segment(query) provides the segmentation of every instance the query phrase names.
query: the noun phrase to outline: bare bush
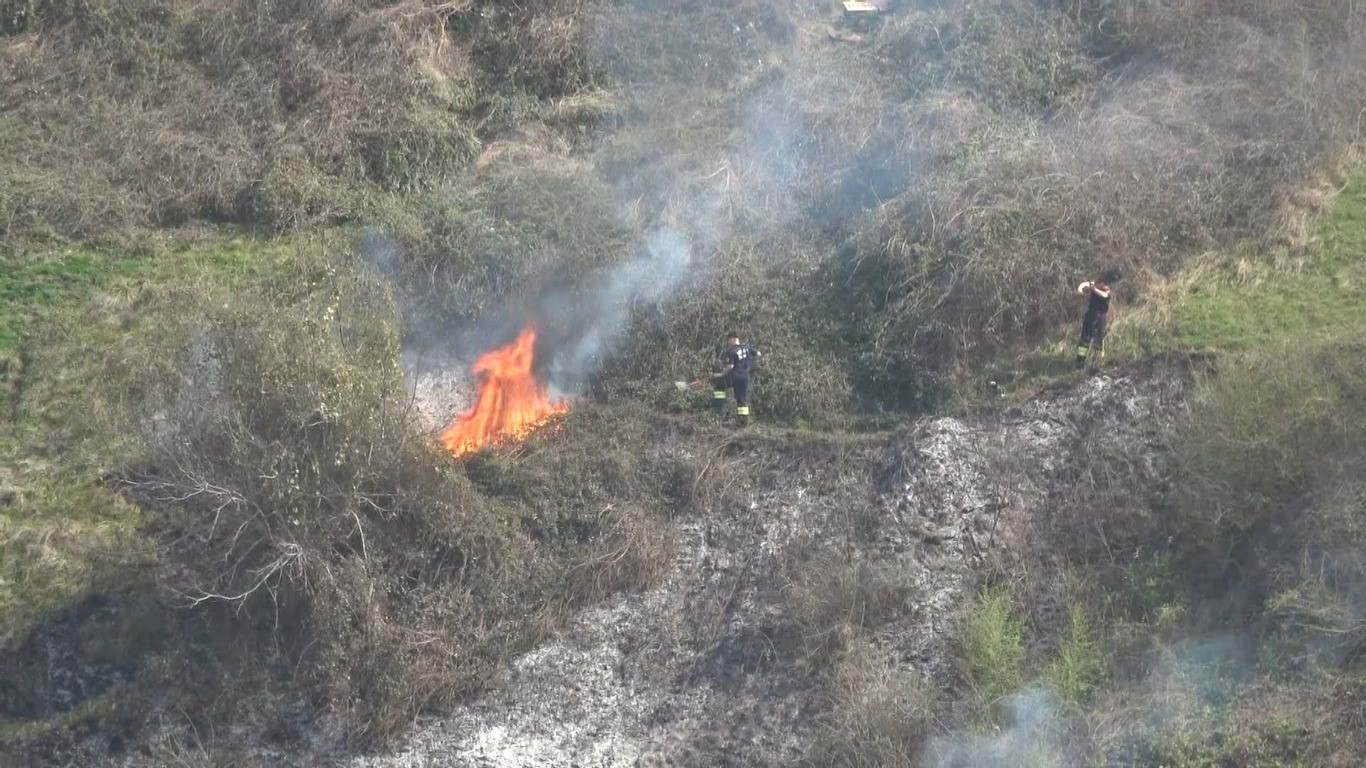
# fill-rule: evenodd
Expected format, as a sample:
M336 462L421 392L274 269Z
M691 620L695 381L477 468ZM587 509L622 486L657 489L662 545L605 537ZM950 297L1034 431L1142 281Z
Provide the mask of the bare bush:
M320 704L341 716L359 742L383 737L406 723L416 711L478 687L501 655L517 645L535 554L508 521L490 513L455 466L435 455L412 427L396 362L398 328L378 309L388 302L382 289L319 265L297 276L303 294L273 293L210 311L206 326L182 359L184 375L146 399L148 464L123 474L119 484L131 497L162 511L153 528L162 545L165 583L189 606L221 606L228 633L248 640L258 631L274 638L284 664L298 672L297 683Z

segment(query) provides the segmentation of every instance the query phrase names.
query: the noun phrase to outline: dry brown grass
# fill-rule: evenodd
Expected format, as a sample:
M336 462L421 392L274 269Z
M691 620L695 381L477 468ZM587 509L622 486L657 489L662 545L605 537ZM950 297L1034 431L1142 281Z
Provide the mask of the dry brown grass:
M783 590L790 614L799 629L802 648L801 662L804 666L817 667L841 657L851 643L868 631L875 630L899 614L912 588L891 569L875 563L860 561L851 562L840 554L818 553L797 562L794 573Z
M540 33L564 29L538 12L528 20L486 19L474 4L411 0L391 4L292 2L258 8L252 3L173 3L146 0L120 4L36 5L11 25L0 59L6 82L11 159L3 186L3 235L15 238L105 238L200 220L287 229L374 217L386 194L407 194L438 184L470 164L484 140L502 130L478 115L500 96L488 79L504 69L498 53L504 35L539 33L514 41L521 68L543 67L558 96L577 92L568 78L583 69L573 61L556 63L566 42ZM575 19L575 7L553 9L557 19ZM42 132L27 129L38 122L50 127Z
M188 632L184 641L204 642L219 669L176 682L189 716L235 722L266 687L279 684L339 719L353 744L375 744L407 726L414 715L479 690L506 659L541 639L578 606L652 583L672 564L672 537L658 510L671 502L676 471L634 450L649 426L622 413L575 413L577 428L602 437L593 450L555 433L512 454L493 452L458 462L436 450L416 429L396 363L399 346L388 287L351 274L334 259L301 254L301 269L256 292L239 292L229 304L214 295L176 295L176 312L201 319L158 346L147 340L118 349L110 376L127 384L126 417L146 442L146 459L118 474L116 487L149 509L166 603L201 621L211 642Z
M834 666L831 684L832 710L807 764L847 768L882 767L908 768L921 764L921 749L927 737L934 703L934 695L917 673L899 664L894 656L867 639L857 638L845 649Z
M653 586L672 564L674 548L672 528L663 520L640 511L621 511L610 507L603 510L596 524L601 533L582 560L572 569L567 590L571 602L576 605L592 604L613 593L624 590L639 590Z

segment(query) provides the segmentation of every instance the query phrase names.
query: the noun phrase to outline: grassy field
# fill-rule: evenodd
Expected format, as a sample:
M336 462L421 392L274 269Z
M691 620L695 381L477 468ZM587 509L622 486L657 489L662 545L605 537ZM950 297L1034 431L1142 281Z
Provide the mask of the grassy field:
M294 242L242 240L178 247L137 255L92 251L63 251L0 261L0 350L7 377L7 413L0 425L0 489L6 499L0 513L0 647L7 647L25 634L34 621L93 592L119 588L138 576L137 562L147 554L133 536L139 517L137 509L121 496L101 488L102 475L130 456L129 435L116 426L117 396L109 375L110 360L129 344L166 332L168 323L180 322L151 303L151 296L203 281L224 285L260 279L293 260L297 246Z
M1201 270L1179 279L1185 288L1170 310L1173 341L1177 347L1202 350L1239 351L1294 341L1308 342L1366 326L1366 286L1360 274L1366 259L1366 173L1358 172L1349 175L1333 199L1328 214L1307 245L1255 261L1242 260L1222 270Z
M1339 178L1303 244L1270 248L1247 242L1231 250L1206 253L1188 268L1167 278L1145 273L1119 283L1106 357L1111 363L1170 353L1227 354L1326 340L1366 328L1366 286L1358 275L1366 258L1366 173L1355 169ZM1087 375L1073 369L1074 336L1070 333L1057 342L985 364L958 394L961 403L984 404L1002 398L1011 401L1030 396L1046 387ZM1079 319L1083 304L1062 287L1057 301L1075 305Z

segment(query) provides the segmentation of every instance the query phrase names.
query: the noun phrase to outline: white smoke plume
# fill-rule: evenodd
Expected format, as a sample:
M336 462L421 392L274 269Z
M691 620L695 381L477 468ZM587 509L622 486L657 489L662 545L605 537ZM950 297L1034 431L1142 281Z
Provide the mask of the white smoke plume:
M1031 765L1057 765L1064 722L1059 701L1053 692L1044 688L1028 688L999 702L1004 728L989 733L961 732L932 739L922 755L925 768L1014 768Z
M580 391L625 332L632 312L655 305L669 298L688 277L694 265L692 243L680 233L668 227L660 227L649 234L634 259L612 269L603 279L600 285L579 298L567 321L576 328L567 342L556 346L548 371L551 384L558 391L569 393Z

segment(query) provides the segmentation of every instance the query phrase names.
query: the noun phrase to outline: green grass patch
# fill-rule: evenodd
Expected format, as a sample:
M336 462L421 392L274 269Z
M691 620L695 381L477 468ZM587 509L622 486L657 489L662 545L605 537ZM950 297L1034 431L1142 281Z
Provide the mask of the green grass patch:
M131 280L164 280L211 275L217 279L259 278L278 270L296 247L285 241L261 241L246 237L205 244L168 246L137 254L84 250L71 250L0 259L0 357L12 357L27 337L43 332L42 322L55 309L67 307L101 289L118 289Z
M99 590L115 590L140 570L128 567L148 557L131 536L139 518L136 508L100 486L100 478L133 442L116 424L121 399L136 395L110 386L112 366L186 320L175 315L175 292L203 282L227 286L268 279L292 261L299 243L239 239L191 245L175 245L135 254L92 251L66 251L0 260L0 356L5 374L5 409L0 415L0 648L8 647L46 614Z
M91 252L68 252L33 258L8 258L0 261L0 356L12 356L26 334L43 313L63 298L76 295L115 276L129 276L137 271L139 260L121 256L104 257Z
M1357 412L1366 393L1366 331L1358 329L1322 341L1269 348L1242 354L1221 364L1217 375L1201 380L1190 405L1191 419L1177 443L1180 512L1192 568L1212 568L1217 575L1234 562L1266 564L1272 551L1293 560L1298 542L1313 542L1313 551L1349 550L1361 532L1350 526L1359 513L1360 463L1366 455L1366 431Z
M1197 274L1172 308L1172 340L1178 347L1230 351L1246 350L1283 341L1329 337L1348 329L1366 328L1366 287L1359 270L1366 258L1366 172L1357 172L1345 183L1312 244L1296 255L1283 254L1263 264L1241 265L1209 275Z

